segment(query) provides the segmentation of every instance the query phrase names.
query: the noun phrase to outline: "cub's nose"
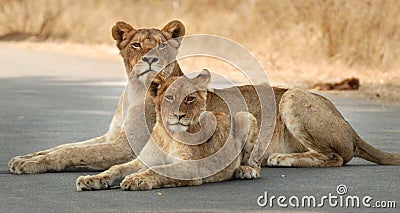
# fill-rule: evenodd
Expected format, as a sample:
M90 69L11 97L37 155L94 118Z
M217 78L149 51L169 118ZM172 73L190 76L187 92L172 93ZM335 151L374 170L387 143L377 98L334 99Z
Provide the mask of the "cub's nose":
M184 113L174 113L173 115L179 120L187 115Z
M143 57L142 60L147 63L150 64L157 62L159 59L156 57Z

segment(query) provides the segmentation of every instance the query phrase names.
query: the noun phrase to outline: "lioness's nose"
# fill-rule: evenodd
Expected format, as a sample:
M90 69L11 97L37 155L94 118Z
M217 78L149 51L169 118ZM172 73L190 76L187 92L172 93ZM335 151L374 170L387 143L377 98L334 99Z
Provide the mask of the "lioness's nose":
M157 62L159 59L156 57L143 57L142 60L147 63L150 64Z
M179 120L185 116L187 115L184 113L174 113L173 115Z

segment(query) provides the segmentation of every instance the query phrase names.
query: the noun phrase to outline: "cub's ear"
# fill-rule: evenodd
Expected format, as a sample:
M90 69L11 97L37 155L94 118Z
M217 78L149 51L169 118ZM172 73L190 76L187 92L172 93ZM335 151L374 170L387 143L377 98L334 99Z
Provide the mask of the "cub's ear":
M165 26L161 30L163 34L169 41L169 39L173 39L184 36L185 34L185 27L180 21L176 20L170 22ZM178 42L180 42L179 40Z
M166 80L163 76L159 75L157 75L153 80L150 85L149 90L150 95L153 99L157 97L157 95L158 91L165 82Z
M210 72L206 69L203 69L202 72L192 79L195 85L201 89L206 89L211 80L211 76Z
M122 49L121 42L125 40L127 33L128 33L134 30L135 31L136 31L132 26L124 22L120 21L119 20L112 28L112 36L117 43L116 42L116 46L120 49Z

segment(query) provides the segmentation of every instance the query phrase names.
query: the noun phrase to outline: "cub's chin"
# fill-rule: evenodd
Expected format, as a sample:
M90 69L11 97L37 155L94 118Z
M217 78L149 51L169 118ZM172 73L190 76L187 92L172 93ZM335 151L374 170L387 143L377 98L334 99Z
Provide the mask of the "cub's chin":
M176 124L172 125L169 125L168 128L171 132L175 133L184 132L188 129L188 126L185 126L181 124Z

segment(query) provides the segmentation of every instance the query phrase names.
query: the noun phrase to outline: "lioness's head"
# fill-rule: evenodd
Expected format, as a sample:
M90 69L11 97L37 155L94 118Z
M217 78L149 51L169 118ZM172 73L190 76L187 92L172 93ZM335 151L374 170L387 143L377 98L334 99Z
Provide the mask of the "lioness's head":
M184 36L185 32L185 26L180 22L175 20L170 22L160 30L158 29L135 29L130 25L124 22L117 22L112 29L112 37L116 40L116 44L124 61L125 66L128 77L133 74L140 78L149 72L158 72L169 63L175 60L176 54L181 42L180 37ZM173 74L182 75L177 63L171 63L166 69L162 70L166 76Z
M161 76L156 77L150 87L150 95L154 98L157 120L157 122L162 122L162 124L172 132L179 132L186 131L190 125L197 124L199 121L200 114L206 110L206 99L207 93L206 89L211 77L209 70L203 70L199 75L191 79L185 76L177 77L165 78Z

